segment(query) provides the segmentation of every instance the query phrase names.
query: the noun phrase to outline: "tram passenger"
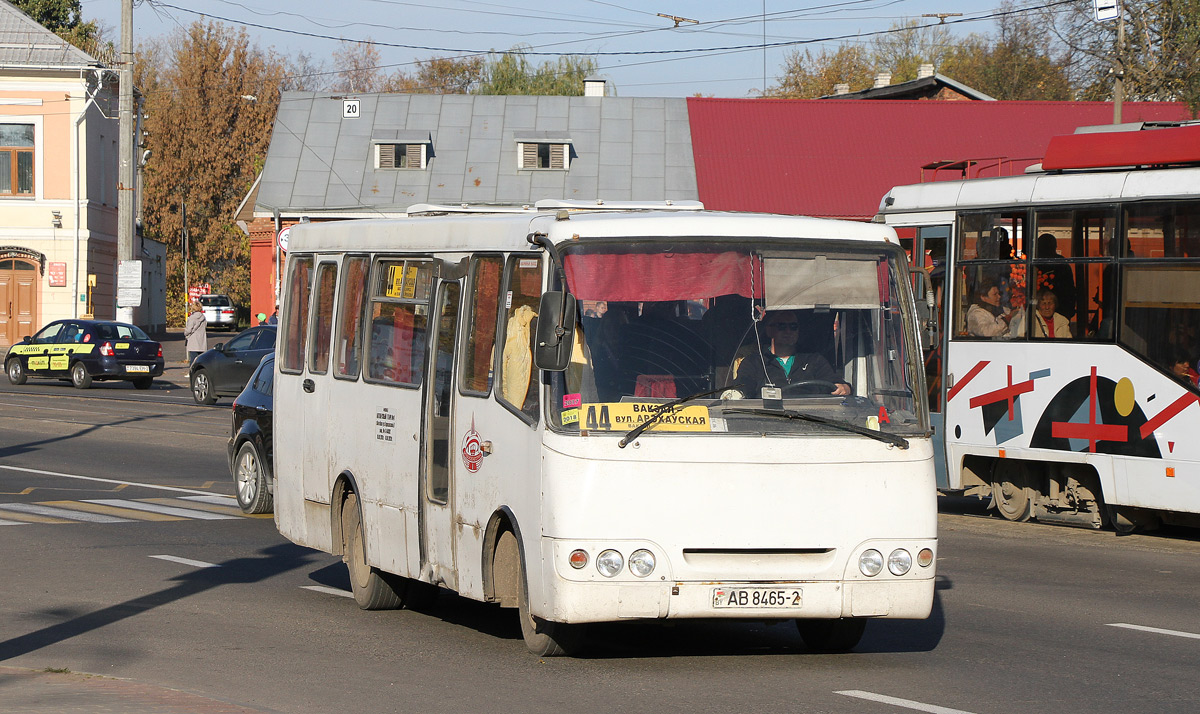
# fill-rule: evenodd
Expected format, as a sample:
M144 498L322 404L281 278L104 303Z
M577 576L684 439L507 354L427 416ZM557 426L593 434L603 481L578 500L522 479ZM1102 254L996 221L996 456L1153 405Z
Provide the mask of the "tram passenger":
M1029 337L1035 338L1051 338L1068 339L1072 338L1070 320L1062 314L1057 312L1058 299L1054 291L1045 288L1038 292L1037 305Z
M994 281L987 279L980 283L976 300L967 310L967 326L969 335L979 337L1009 337L1010 325L1016 313L1011 309L1007 309L1002 306L1000 289Z

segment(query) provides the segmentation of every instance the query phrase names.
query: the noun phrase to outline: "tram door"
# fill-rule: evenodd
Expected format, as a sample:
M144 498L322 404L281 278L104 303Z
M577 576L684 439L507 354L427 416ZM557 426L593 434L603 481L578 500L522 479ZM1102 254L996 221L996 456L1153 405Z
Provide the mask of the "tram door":
M36 310L37 267L31 263L20 260L0 260L0 346L8 346L20 341L24 337L34 333L34 317Z
M946 466L944 445L945 437L943 407L945 390L943 350L950 331L945 321L945 305L947 301L948 249L951 225L937 225L917 227L913 249L913 264L926 267L929 272L935 300L935 318L939 327L939 341L925 349L924 359L931 423L934 430L933 440L938 488L948 488L949 484Z

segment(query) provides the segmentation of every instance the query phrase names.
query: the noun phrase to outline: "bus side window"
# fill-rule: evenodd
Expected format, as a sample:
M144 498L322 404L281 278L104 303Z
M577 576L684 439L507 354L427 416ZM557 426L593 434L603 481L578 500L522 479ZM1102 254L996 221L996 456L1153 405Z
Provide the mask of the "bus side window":
M501 352L501 365L499 373L500 388L497 395L500 401L520 412L533 422L537 420L539 406L537 385L539 372L533 364L532 353L532 339L536 326L537 310L539 306L542 280L541 261L536 255L510 255L505 273L505 310L503 320L504 340Z
M364 257L348 257L345 262L344 280L340 305L339 326L337 332L337 347L335 357L337 361L337 369L336 376L357 379L360 367L362 348L359 329L362 320L363 302L370 262Z
M500 288L503 259L498 256L483 256L472 259L471 283L467 294L470 298L466 343L464 347L461 388L462 394L485 397L489 395L493 382L497 317L498 317Z
M370 330L367 370L367 380L415 387L422 383L432 277L431 264L427 261L382 261L378 266L369 310Z
M306 343L311 287L312 257L294 259L287 286L286 316L283 325L281 370L285 371L300 372L303 367L303 347Z
M329 262L324 262L318 266L316 282L317 288L315 305L313 310L312 343L309 349L309 371L314 374L323 374L328 371L330 344L333 322L333 307L337 278L337 264Z

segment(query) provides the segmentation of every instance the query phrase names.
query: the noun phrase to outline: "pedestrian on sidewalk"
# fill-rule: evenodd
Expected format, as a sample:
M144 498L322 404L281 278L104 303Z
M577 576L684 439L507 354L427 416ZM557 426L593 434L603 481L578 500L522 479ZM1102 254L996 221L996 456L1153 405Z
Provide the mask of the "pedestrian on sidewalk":
M207 349L207 321L200 303L193 300L189 305L190 313L186 322L184 332L188 354L188 361L189 367L199 355Z

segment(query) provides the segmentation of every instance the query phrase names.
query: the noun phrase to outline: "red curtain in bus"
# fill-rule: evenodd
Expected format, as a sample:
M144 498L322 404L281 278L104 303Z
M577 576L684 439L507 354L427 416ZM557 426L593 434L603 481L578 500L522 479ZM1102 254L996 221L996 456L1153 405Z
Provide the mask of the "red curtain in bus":
M568 254L564 260L569 287L577 299L650 302L699 299L731 294L754 298L763 297L762 263L746 253L726 251L709 253L604 253Z

